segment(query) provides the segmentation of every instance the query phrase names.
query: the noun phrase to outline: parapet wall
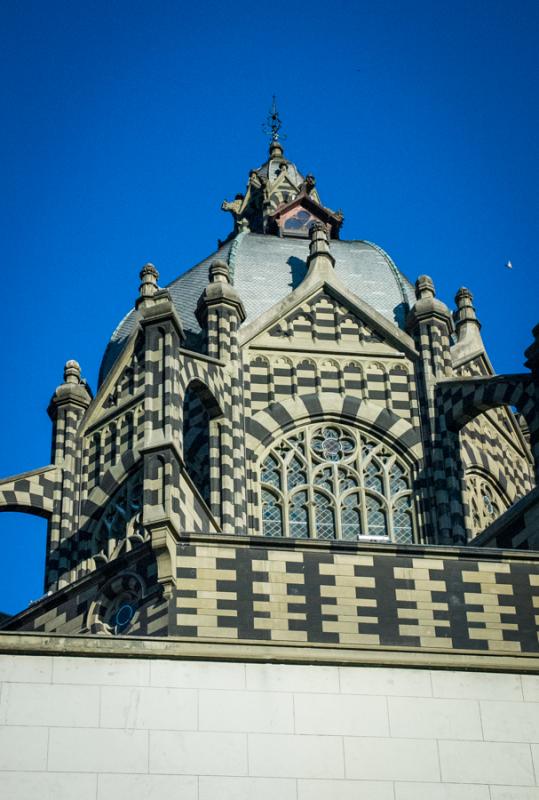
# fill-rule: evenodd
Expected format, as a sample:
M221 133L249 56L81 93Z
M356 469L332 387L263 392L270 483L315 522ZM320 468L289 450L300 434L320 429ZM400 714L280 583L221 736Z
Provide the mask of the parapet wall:
M260 642L342 648L393 648L410 651L523 656L539 654L539 552L492 550L468 547L401 546L270 539L255 537L192 534L172 539L166 549L168 561L164 570L148 543L37 604L5 623L5 630L67 634L112 632L111 615L120 598L128 598L133 608L133 620L122 632L131 636L178 637L200 641ZM159 569L171 576L167 593L159 582Z
M314 543L284 543L257 538L232 541L222 538L216 543L196 537L177 548L176 635L354 646L388 646L510 653L539 653L539 553L526 554L458 548L363 546L321 546Z

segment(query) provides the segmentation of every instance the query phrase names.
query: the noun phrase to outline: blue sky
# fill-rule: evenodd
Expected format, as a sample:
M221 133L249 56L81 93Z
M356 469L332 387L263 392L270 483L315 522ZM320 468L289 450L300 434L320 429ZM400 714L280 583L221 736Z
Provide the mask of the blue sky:
M0 395L4 425L0 455L0 475L10 475L50 463L50 425L45 410L67 359L76 357L93 388L107 338L136 298L139 268L149 259L158 266L163 285L211 252L231 227L219 204L244 188L249 170L266 159L267 143L260 127L276 92L286 134L285 152L304 171L314 172L323 203L345 211L343 238L372 240L387 250L410 280L425 272L433 277L440 297L451 305L459 285L473 290L488 350L497 372L522 371L523 352L539 319L537 263L539 162L537 156L539 3L528 1L423 2L252 3L101 1L79 3L5 0L1 7L0 93L3 121L0 131L3 298L0 320L3 390ZM41 594L46 523L26 515L0 514L0 533L4 547L0 568L0 610L14 613Z

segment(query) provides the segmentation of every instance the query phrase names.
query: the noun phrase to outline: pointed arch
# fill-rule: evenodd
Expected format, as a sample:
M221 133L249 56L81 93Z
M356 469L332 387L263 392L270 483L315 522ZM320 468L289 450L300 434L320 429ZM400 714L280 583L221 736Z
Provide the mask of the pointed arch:
M247 445L254 452L267 445L281 433L287 431L301 424L312 420L329 419L352 422L373 430L377 435L392 445L411 463L420 462L422 455L421 442L419 431L411 426L410 423L389 410L369 401L363 401L359 398L331 393L322 392L299 396L280 403L275 403L246 420Z
M204 500L209 506L212 492L212 485L210 465L211 461L211 450L215 445L212 441L218 438L213 428L213 421L222 416L222 411L215 397L208 387L199 378L194 378L188 383L184 393L183 408L183 453L185 468L190 478Z

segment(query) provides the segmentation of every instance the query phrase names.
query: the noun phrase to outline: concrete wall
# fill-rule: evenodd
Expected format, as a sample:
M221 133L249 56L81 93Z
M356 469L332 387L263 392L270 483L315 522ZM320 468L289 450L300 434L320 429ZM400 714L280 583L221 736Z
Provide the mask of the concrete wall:
M434 800L539 800L539 676L377 667L351 667L201 662L176 660L0 655L1 704L0 755L0 796L10 800L161 800L165 797L198 800Z

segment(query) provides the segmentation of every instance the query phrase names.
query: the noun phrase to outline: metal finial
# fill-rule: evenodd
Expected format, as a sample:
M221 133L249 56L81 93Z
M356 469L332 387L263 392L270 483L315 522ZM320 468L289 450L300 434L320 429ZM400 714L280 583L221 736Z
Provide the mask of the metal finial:
M276 96L273 95L271 108L269 110L267 119L263 126L262 125L264 133L270 137L271 142L278 142L280 139L284 141L287 137L279 132L282 126L282 122L279 116L276 103Z

